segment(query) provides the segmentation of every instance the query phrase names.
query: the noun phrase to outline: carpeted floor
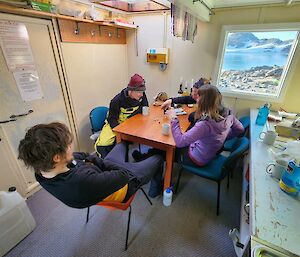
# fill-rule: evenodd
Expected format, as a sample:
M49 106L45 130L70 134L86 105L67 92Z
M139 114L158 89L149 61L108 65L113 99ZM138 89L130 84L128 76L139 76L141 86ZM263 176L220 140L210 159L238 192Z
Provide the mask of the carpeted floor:
M222 256L226 257L235 256L233 245L228 235L230 228L239 227L240 200L241 188L241 175L236 171L228 191L226 187L226 180L222 181L221 194L220 216L215 215L217 187L216 183L184 172L182 178L179 191L174 197L171 207L163 207L161 196L153 200L153 205L151 207L140 190L132 203L132 217L129 238L129 249L124 252L125 237L128 211L111 211L98 206L91 207L90 220L86 225L86 209L73 209L66 206L54 198L44 190L39 191L27 200L28 205L37 223L36 229L7 254L6 257L20 256L25 257L94 257L98 256L117 257L122 256L135 257L147 256L152 257L175 257ZM174 178L177 179L177 171L175 166ZM147 184L144 189L149 189Z

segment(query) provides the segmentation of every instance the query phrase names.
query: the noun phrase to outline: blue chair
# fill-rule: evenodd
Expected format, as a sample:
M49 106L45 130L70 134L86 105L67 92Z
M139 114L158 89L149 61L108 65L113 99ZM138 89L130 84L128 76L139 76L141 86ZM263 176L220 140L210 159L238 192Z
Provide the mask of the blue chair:
M98 106L91 110L90 114L89 115L92 133L94 134L89 137L93 140L96 140L100 132L104 125L107 115L109 108L102 106Z
M250 124L250 117L248 116L243 116L245 117L241 117L239 120L242 124L244 128L244 133L240 136L247 136L247 137ZM228 151L230 151L232 147L237 140L238 137L235 137L228 140L226 140L223 146L223 150Z
M244 152L248 149L249 145L249 141L247 137L242 137L237 139L233 145L229 156L228 157L221 155L223 154L218 154L212 161L205 166L202 167L198 166L194 166L181 163L181 169L180 169L176 185L175 193L177 192L179 185L181 175L183 169L194 174L213 181L217 182L218 187L217 198L217 205L216 214L219 215L220 186L223 179L228 175L227 186L229 188L229 175L230 171L234 169L238 160L238 159L242 157Z

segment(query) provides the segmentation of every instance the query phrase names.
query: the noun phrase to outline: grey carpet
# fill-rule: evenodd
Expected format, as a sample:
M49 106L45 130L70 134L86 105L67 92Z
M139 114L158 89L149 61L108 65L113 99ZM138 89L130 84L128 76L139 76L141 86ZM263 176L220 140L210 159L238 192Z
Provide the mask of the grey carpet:
M67 207L49 194L45 190L41 190L28 199L27 203L37 223L36 229L7 254L6 257L20 256L25 257L88 257L105 256L110 257L135 256L168 257L187 256L191 257L206 256L222 256L226 257L235 256L233 245L228 235L230 228L239 227L240 200L241 188L241 174L236 173L228 191L224 179L221 189L221 198L220 215L216 216L215 212L216 202L216 183L184 172L178 193L173 198L171 207L163 207L161 196L153 200L153 206L149 205L142 192L138 192L132 204L132 217L129 238L129 249L124 252L125 237L128 211L113 211L97 206L91 207L89 222L86 225L86 209L75 209ZM173 178L177 179L176 167Z

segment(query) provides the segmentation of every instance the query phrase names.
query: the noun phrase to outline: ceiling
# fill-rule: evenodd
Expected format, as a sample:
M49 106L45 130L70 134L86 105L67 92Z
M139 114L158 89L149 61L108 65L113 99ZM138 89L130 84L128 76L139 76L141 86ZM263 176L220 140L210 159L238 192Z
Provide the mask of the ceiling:
M205 3L212 8L234 7L240 6L259 5L277 4L290 5L296 2L300 2L300 0L204 0Z
M291 6L296 3L300 4L300 0L168 0L173 4L184 7L187 11L195 16L201 20L206 22L210 21L210 15L216 10L220 8L228 8L252 6L267 5L276 5Z
M272 5L276 5L291 6L297 3L299 4L300 0L113 0L109 1L105 0L89 0L89 1L100 4L100 5L130 13L135 12L156 11L169 10L172 3L176 5L184 8L199 19L206 22L210 20L210 15L214 13L214 10L221 8L225 8L244 7L249 6Z

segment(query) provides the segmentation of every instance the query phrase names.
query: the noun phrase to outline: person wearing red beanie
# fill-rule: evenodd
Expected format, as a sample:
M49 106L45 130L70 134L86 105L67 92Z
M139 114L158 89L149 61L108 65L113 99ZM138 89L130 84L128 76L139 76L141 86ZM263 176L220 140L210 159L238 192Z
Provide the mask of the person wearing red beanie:
M115 135L112 129L127 119L139 113L142 113L142 106L149 106L147 98L145 93L146 87L144 78L138 74L134 74L131 78L126 88L125 88L112 99L110 103L108 116L104 126L95 144L95 148L102 158L103 158L111 151L115 144Z

